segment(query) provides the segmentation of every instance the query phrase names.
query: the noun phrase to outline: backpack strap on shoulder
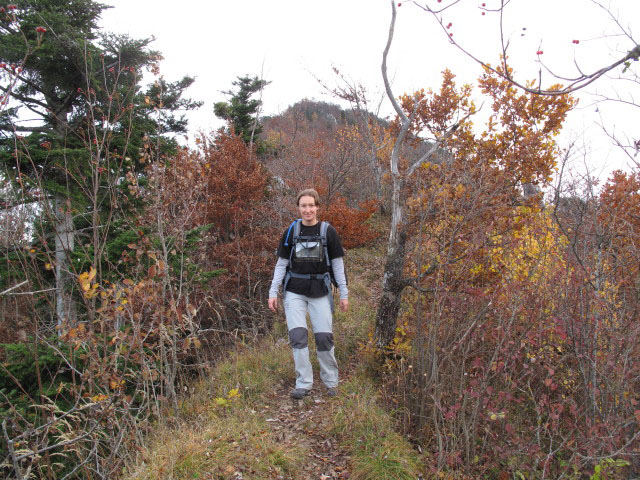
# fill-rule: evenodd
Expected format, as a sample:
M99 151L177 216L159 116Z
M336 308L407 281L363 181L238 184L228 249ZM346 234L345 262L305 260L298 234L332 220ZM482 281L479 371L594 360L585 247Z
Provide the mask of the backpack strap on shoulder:
M290 225L287 231L287 233L285 237L284 245L285 247L289 247L289 242L291 231L295 224L296 224L297 220L294 220ZM295 236L295 231L294 234Z
M323 248L325 256L327 267L331 266L329 257L328 252L327 231L329 226L329 222L325 221L321 221L320 232L321 241Z
M300 237L302 219L298 219L294 221L294 234L293 238L294 244L298 241L299 235Z
M287 232L287 237L285 240L285 246L289 246L290 233L293 228L293 238L292 238L290 254L289 259L289 264L288 269L291 265L291 263L296 244L301 230L301 225L302 219L298 219L293 221L289 228Z

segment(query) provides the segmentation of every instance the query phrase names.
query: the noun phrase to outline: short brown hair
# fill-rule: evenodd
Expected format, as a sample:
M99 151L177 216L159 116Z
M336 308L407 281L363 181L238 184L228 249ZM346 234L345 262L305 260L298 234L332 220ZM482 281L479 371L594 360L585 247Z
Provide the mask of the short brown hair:
M319 195L315 189L305 189L298 193L296 201L296 205L298 206L299 204L300 198L304 196L309 196L313 198L316 206L320 206L320 200Z

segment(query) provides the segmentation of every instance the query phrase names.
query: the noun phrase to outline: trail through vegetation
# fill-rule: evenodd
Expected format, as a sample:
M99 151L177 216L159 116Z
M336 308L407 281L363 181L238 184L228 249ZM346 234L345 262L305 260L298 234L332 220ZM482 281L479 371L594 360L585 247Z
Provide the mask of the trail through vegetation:
M264 410L265 420L270 426L276 439L287 449L301 447L306 451L305 460L299 470L300 478L337 479L350 478L348 466L349 459L348 450L340 444L337 438L331 432L330 418L328 414L332 407L331 403L334 399L323 397L321 392L316 389L311 394L301 401L290 399L289 392L292 386L289 382L283 382L278 390L273 394L273 404Z
M341 381L338 397L326 397L324 388L317 383L309 396L301 400L290 399L289 392L294 387L293 366L283 321L276 324L273 334L254 345L246 345L214 368L211 377L193 386L190 393L181 400L179 411L171 414L148 436L149 442L126 477L132 480L152 478L171 479L203 478L212 479L417 479L418 455L394 429L395 423L379 404L377 389L361 354L373 327L375 295L370 286L380 274L379 253L363 249L349 253L351 310L346 314L337 314L334 322L338 360L341 367Z

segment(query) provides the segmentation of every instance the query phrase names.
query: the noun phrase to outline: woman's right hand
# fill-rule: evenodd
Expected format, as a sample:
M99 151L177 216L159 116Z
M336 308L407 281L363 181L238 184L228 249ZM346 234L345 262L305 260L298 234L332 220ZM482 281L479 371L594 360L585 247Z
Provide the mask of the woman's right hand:
M268 298L268 305L269 309L273 312L277 312L278 304L278 297Z

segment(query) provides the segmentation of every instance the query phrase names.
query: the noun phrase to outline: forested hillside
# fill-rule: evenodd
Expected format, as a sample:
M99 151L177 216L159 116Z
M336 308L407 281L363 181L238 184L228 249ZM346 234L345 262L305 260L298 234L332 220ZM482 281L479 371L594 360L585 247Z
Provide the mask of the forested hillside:
M353 478L624 479L640 477L640 220L639 143L617 145L629 154L631 167L602 182L567 180L562 172L570 150L558 144L558 136L578 101L560 86L519 85L506 64L485 68L473 86L459 83L454 72L444 70L440 84L412 92L393 92L385 67L393 36L395 8L381 75L394 116L381 119L362 87L336 72L335 103L302 98L278 114L262 115L260 98L269 94L269 81L249 74L237 78L210 113L226 121L226 128L200 135L188 146L179 140L188 130L188 113L202 104L189 96L191 76L169 81L160 75L160 55L150 41L101 31L97 22L105 6L90 0L22 0L0 7L0 229L0 474L7 478L191 478L248 479ZM310 187L320 193L320 218L333 224L345 246L351 310L336 314L336 349L343 376L336 399L314 394L300 402L286 397L295 377L281 312L272 314L266 306L279 238L297 216L296 193ZM622 61L610 68L638 86L636 46Z

